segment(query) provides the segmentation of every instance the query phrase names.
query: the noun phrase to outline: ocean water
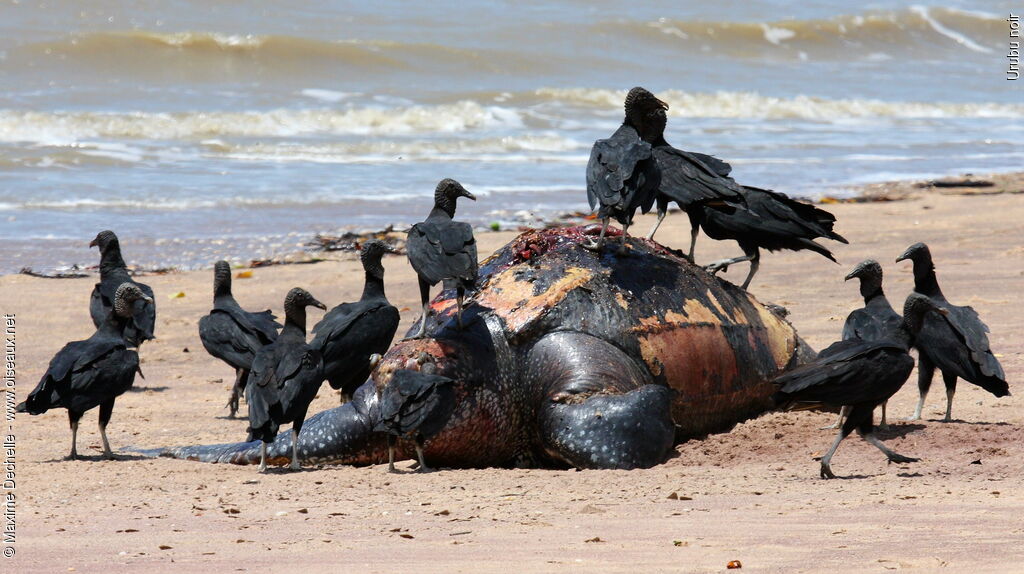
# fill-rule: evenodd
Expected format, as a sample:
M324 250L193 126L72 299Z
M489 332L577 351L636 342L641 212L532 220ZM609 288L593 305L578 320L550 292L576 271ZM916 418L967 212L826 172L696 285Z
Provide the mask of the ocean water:
M116 230L130 263L202 268L221 258L244 260L295 250L316 233L413 223L426 215L437 180L456 177L480 199L460 204L460 218L479 224L512 220L519 211L547 214L586 209L584 170L592 141L610 134L621 120L623 94L634 85L646 86L671 105L667 138L678 147L714 154L732 163L737 181L805 197L850 194L854 185L889 179L1020 169L1024 159L1024 89L1005 79L1012 2L947 0L936 3L810 1L657 1L631 5L608 1L434 2L265 1L153 0L0 0L0 273L97 263L98 255L85 246L99 229Z

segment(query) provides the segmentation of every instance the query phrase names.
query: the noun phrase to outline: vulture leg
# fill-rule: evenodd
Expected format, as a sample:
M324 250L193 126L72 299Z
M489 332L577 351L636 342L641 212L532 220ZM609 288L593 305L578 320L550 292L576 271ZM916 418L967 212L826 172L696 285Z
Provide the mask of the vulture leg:
M300 470L301 466L299 461L298 444L299 429L293 427L291 432L292 436L292 454L290 466L291 470Z
M912 421L921 419L924 403L934 375L935 365L926 357L920 354L918 364L918 384L920 396L913 416L908 419Z
M64 460L76 460L78 457L76 445L77 439L77 431L82 413L75 412L69 409L68 412L69 421L72 434L71 449L70 454Z
M396 437L394 435L388 434L387 438L388 450L389 465L388 472L395 473L396 471L394 464L395 454Z
M415 437L415 444L419 466L417 472L423 473L430 472L433 470L426 465L424 457L424 438L418 432Z
M101 436L104 454L104 457L109 460L113 460L114 457L111 451L105 429L112 415L115 399L111 399L101 404L99 414L99 428Z
M759 267L759 251L755 251L753 256L750 260L750 269L747 277L742 285L742 290L747 290L748 287L753 277L757 271Z
M463 307L463 303L465 295L465 289L460 284L457 288L457 322L459 330L463 329L462 313Z
M688 257L691 263L694 262L694 258L695 246L696 242L699 232L699 225L693 225L691 229L691 241L689 253Z
M820 474L821 478L827 479L836 478L830 467L831 460L843 439L847 436L848 432L842 429L841 429L830 449L821 459L820 464L821 462Z
M646 238L648 240L652 240L655 234L665 217L667 213L667 209L663 209L659 208L658 211L657 220L655 224L651 230Z
M848 415L850 407L848 406L843 406L841 408L836 421L831 425L823 427L819 430L825 430L838 429L842 425L844 418Z
M622 234L620 247L617 252L620 255L625 255L627 252L627 246L628 232L629 225L624 225L622 230Z
M950 422L952 419L951 413L952 409L952 404L956 389L957 381L957 374L944 372L942 374L946 389L947 405L945 417L942 422Z
M412 338L417 339L425 337L426 325L430 311L429 302L429 294L430 286L420 277L419 283L423 312L419 332Z
M591 241L591 242L584 243L583 247L587 249L596 251L600 251L603 245L605 235L609 221L609 217L603 217L602 220L602 227L599 236L598 240L595 242Z
M260 453L260 462L258 468L258 472L262 473L267 471L267 442L261 442Z
M899 463L917 462L919 459L901 455L885 447L877 437L875 437L873 433L867 433L862 435L862 438L880 450L885 454L889 461Z
M232 389L228 404L226 405L229 409L229 418L234 419L238 410L239 406L240 397L243 393L245 381L249 372L245 369L236 369L236 378L234 383Z

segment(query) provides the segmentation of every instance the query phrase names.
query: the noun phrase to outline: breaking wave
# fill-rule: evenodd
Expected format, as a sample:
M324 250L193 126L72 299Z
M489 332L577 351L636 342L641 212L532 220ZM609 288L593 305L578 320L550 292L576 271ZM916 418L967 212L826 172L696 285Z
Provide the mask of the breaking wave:
M604 113L620 109L625 92L620 90L576 88L563 89L547 88L511 95L505 105L499 106L464 100L449 104L408 106L395 108L365 107L342 109L280 109L264 111L155 113L151 112L47 112L0 110L0 142L32 142L49 145L69 145L92 138L115 138L161 140L200 140L242 137L290 137L310 135L350 135L407 136L493 130L552 129L579 124L580 119L549 110L539 116L532 107L537 103L593 108ZM792 119L819 121L872 118L1024 118L1024 104L970 103L894 102L870 99L830 99L806 96L779 98L748 92L695 93L670 90L657 94L671 105L669 114L676 117L711 118ZM557 136L528 136L434 144L441 153L464 151L567 151L583 145ZM415 144L373 143L361 144L368 153L415 153Z
M827 19L793 20L766 22L713 22L685 21L663 18L650 22L630 22L624 28L636 38L650 38L652 30L658 31L661 39L698 48L696 52L712 52L738 58L761 58L767 56L785 56L806 59L852 58L883 59L895 54L906 56L927 56L936 50L951 49L988 54L1000 45L996 40L1005 34L1005 23L1000 16L978 12L915 5L903 10L891 11L869 11L863 14L835 16Z

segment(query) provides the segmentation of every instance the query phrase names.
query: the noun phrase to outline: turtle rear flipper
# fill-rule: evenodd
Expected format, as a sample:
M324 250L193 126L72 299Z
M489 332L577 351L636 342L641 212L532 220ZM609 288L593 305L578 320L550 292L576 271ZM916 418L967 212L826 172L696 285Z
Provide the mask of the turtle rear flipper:
M664 386L649 383L647 374L625 353L610 343L589 335L571 332L560 332L547 335L531 349L528 363L531 376L547 393L538 415L538 429L541 446L549 457L577 468L609 468L626 469L650 467L663 462L674 441L675 428L671 416L672 390Z
M297 445L303 461L308 464L326 462L358 465L375 464L388 460L385 434L371 432L377 407L375 390L372 384L364 384L355 394L352 400L338 407L315 414L304 421ZM254 465L260 463L260 441L251 442L175 447L158 449L132 450L146 456L185 459L203 462ZM274 441L268 445L268 464L273 465L288 465L292 451L292 430L287 430L277 435Z

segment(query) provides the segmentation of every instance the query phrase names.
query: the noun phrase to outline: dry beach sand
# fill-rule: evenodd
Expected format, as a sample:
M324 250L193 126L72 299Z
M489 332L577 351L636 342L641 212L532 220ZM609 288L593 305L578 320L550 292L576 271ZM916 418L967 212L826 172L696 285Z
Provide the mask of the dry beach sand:
M89 460L65 462L70 436L64 411L17 418L17 556L2 562L4 572L214 571L397 572L714 572L739 559L745 572L879 572L887 570L1001 572L1024 571L1023 395L1024 348L1021 288L1024 284L1024 198L1019 175L982 195L965 196L954 190L915 190L901 202L829 204L850 246L832 244L841 266L808 252L767 254L750 290L759 300L784 305L801 335L817 350L837 339L846 313L861 304L856 284L841 279L860 259L875 257L884 265L888 297L899 307L913 284L909 263L892 263L905 247L919 240L930 244L944 292L953 303L973 305L992 329L991 340L1016 396L999 399L961 381L951 424L940 423L946 397L937 377L921 422L905 422L917 399L916 374L889 404L893 427L881 436L898 452L922 458L915 464L889 465L875 448L853 436L840 447L832 467L843 479L821 481L813 456L828 448L835 431L818 429L834 419L830 413L773 413L737 426L732 432L678 445L672 458L656 468L635 471L443 470L430 474L387 474L385 465L362 468L330 467L259 475L255 468L121 455L121 461L101 461L95 410L84 416L78 448ZM145 277L158 296L158 338L140 351L146 378L118 400L108 432L114 449L244 440L246 421L226 419L225 405L233 372L202 349L195 325L211 304L212 271ZM94 279L53 280L22 276L0 276L0 312L17 314L18 401L31 390L53 354L68 340L83 339L92 332L87 303ZM302 285L330 306L358 297L363 277L352 255L339 255L337 261L256 269L250 279L235 279L235 295L247 309L279 308L288 288ZM388 296L402 311L401 333L413 323L418 299L414 276L404 257L386 258ZM686 247L689 223L679 214L667 220L657 238L669 246ZM739 254L735 244L700 237L697 248L698 262ZM516 234L503 232L479 234L480 254L489 254ZM310 411L334 407L338 397L325 386ZM741 282L748 268L741 263L724 277ZM652 221L648 216L635 229L645 232Z

